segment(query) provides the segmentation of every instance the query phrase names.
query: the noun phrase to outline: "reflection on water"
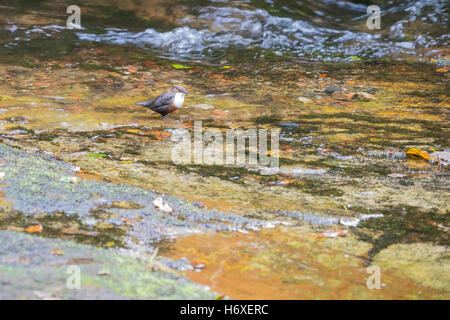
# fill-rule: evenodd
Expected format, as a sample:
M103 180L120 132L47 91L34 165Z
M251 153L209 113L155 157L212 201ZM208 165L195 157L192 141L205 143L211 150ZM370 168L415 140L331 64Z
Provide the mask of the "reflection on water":
M128 44L160 50L163 55L178 58L201 58L218 56L233 47L244 48L254 47L274 51L275 55L291 54L313 58L331 60L352 60L356 57L371 58L392 57L401 58L411 55L420 55L431 48L448 45L449 41L448 29L447 0L411 1L390 1L381 5L382 14L380 30L369 30L366 26L366 21L370 15L366 13L367 5L344 1L326 0L294 2L265 0L267 1L203 1L201 5L194 1L186 1L181 6L182 10L166 12L171 19L176 18L176 25L169 30L157 28L123 29L120 23L113 28L104 28L100 25L84 24L85 29L77 32L78 39L99 42L105 41L117 44ZM26 39L30 33L36 33L48 37L59 32L58 26L26 29L24 37L18 36L15 41ZM18 32L18 26L9 25L4 29L12 33ZM140 7L134 7L137 15Z

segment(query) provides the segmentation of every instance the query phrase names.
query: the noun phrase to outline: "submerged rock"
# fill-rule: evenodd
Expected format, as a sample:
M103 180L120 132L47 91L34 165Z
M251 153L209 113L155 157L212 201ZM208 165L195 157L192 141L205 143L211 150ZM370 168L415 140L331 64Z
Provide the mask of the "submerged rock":
M340 87L328 87L323 91L328 94L334 94L332 93L336 92L344 91L344 89Z

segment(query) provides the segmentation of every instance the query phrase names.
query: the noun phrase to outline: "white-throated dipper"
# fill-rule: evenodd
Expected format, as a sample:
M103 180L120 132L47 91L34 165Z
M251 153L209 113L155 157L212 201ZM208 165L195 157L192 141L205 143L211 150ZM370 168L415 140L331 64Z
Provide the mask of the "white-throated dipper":
M183 105L185 95L190 93L185 90L183 86L178 85L165 92L160 95L154 99L146 102L139 102L135 104L138 105L143 106L152 110L160 114L164 117L164 116L177 110Z

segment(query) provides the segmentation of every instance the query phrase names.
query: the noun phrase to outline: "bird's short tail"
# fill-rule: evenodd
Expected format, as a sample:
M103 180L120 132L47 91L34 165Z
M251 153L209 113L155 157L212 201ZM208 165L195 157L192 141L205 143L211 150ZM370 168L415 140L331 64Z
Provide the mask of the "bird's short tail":
M140 102L134 103L137 105L147 107L149 103L148 101L146 102Z

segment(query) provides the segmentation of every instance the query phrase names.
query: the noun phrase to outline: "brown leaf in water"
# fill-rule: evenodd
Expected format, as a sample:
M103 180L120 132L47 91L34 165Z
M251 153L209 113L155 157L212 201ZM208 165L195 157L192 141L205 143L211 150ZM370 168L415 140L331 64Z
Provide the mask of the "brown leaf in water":
M122 221L129 224L134 224L135 222L131 220L124 218L122 218Z
M137 72L137 68L133 66L131 66L128 68L128 72L132 73L136 73Z
M148 60L144 62L145 67L150 68L154 67L156 64L154 61Z
M148 133L155 137L158 140L163 140L168 138L171 137L171 132L166 131L162 130L158 130L154 129L156 130L149 130Z

